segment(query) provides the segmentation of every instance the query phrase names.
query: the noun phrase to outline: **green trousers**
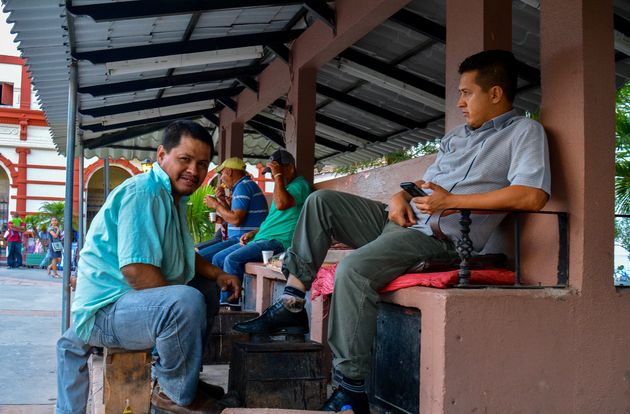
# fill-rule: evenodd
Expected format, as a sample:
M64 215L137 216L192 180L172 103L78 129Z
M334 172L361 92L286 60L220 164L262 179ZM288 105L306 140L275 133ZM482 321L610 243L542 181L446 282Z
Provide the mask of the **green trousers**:
M338 263L329 316L328 341L334 355L333 365L336 371L350 379L364 379L371 370L372 348L376 327L378 291L420 261L437 257L450 257L456 253L451 242L439 240L413 229L402 227L388 220L385 204L349 194L327 190L320 190L311 194L306 201L297 224L291 247L287 251L283 266L283 274L293 274L309 289L333 239L357 249Z

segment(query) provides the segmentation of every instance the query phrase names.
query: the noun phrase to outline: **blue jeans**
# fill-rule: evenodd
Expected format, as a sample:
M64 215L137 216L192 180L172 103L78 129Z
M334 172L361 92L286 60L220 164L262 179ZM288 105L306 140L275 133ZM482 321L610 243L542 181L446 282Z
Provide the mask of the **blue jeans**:
M249 243L243 246L239 244L234 245L223 250L216 254L212 260L212 264L222 269L227 273L238 276L242 281L243 277L245 264L249 262L262 262L262 250L273 250L275 254L283 252L284 248L282 244L274 239L270 240L262 240Z
M10 267L18 267L22 266L22 243L17 241L13 242L8 242L7 259L7 265Z
M199 250L199 254L207 261L212 263L214 256L219 252L229 247L239 243L239 237L231 237L224 241L219 242L211 245Z
M46 254L42 261L40 263L39 267L42 268L42 269L47 267L51 262L51 256L50 252L48 248L46 248Z
M79 338L71 326L57 342L57 399L56 414L85 414L89 391L89 375L87 363L92 347L117 347L131 350L156 349L159 357L152 370L158 380L162 392L179 405L188 405L195 399L201 365L207 322L213 318L207 314L218 311L218 291L214 282L204 279L199 284L194 283L201 277L195 277L189 286L175 285L150 289L129 291L114 303L100 309L96 314L94 327L87 343ZM200 293L200 287L207 290Z
M213 245L222 241L222 235L221 230L217 230L214 234L212 238L198 244L194 246L199 250L197 251L199 251L208 246Z

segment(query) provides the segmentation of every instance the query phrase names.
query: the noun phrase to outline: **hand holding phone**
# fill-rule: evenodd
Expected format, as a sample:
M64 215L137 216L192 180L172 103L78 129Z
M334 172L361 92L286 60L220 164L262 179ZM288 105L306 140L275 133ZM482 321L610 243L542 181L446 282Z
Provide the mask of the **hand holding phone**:
M414 183L412 182L400 182L400 187L413 197L425 197L429 195Z

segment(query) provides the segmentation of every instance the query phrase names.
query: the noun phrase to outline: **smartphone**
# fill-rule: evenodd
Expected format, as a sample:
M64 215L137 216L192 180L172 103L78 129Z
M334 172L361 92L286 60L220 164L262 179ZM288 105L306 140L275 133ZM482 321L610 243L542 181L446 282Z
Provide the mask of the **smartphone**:
M400 187L413 197L424 197L429 195L414 183L412 182L402 182L401 184L400 182Z

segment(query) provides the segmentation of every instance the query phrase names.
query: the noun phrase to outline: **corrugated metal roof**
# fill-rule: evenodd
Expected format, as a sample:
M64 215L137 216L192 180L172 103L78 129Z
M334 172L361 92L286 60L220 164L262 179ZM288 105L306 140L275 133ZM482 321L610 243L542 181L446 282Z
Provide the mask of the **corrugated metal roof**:
M402 92L391 86L397 73L403 73L406 82L430 85L433 94L445 87L445 45L436 36L402 22L394 16L361 39L346 52L325 65L318 74L317 106L318 110L316 157L321 164L342 165L367 160L441 136L444 132L442 98ZM115 20L95 21L86 15L74 16L72 26L74 52L114 49L206 39L209 45L226 36L269 33L307 25L314 19L301 4L223 10ZM19 46L30 67L34 84L52 130L55 144L60 153L65 153L66 120L70 51L67 18L63 0L2 0L14 26ZM120 83L222 70L232 70L270 62L276 56L267 50L262 58L165 69L151 67L122 74L111 72L106 64L80 60L78 66L79 86L106 85L111 89ZM112 93L96 96L81 92L78 106L83 110L175 97L239 86L235 79L199 80L162 87ZM535 0L513 0L513 50L517 58L535 72L539 67L539 2ZM187 112L220 104L209 100L180 104L157 110L146 109L103 116L80 115L81 137L88 140L114 133L139 131L136 127L107 129L120 123L155 117L160 114ZM141 130L136 137L117 142L111 146L87 151L87 155L123 157L141 159L151 157L159 141L160 131ZM414 0L404 10L408 17L422 17L441 27L445 27L445 0ZM252 125L246 127L244 153L255 163L277 148L277 144L255 132ZM630 37L616 33L616 45L618 52L617 73L618 84L630 78ZM540 104L540 88L525 76L519 81L520 86L529 86L517 98L514 106L526 111L536 111ZM270 123L270 129L280 136L284 109L280 104L264 111L262 120ZM630 1L615 0L615 13L630 21ZM73 0L72 7L103 4L103 0ZM347 98L328 96L330 88ZM215 127L204 118L203 122L210 130ZM104 129L100 131L89 131L90 126ZM385 69L370 64L378 61ZM107 1L114 8L117 1Z

